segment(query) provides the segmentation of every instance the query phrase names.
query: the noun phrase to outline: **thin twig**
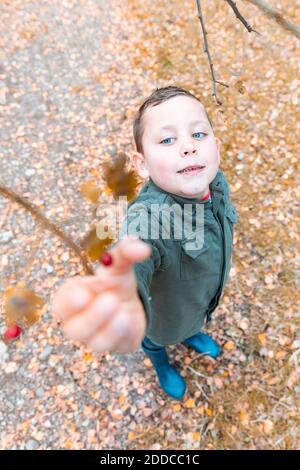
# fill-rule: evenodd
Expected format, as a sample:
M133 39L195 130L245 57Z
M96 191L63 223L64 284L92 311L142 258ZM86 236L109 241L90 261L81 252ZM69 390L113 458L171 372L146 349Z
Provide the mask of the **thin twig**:
M209 398L204 391L202 387L199 383L198 381L194 381L195 384L199 389L202 394L206 399L207 401L211 400Z
M234 12L236 16L250 33L252 32L256 32L257 34L261 34L253 28L252 27L242 15L239 10L234 1L230 0L225 0L226 3L231 7Z
M193 368L191 366L187 366L187 368L191 370L194 374L200 377L207 379L208 377L205 375L197 371Z
M5 224L6 220L8 217L9 211L10 213L11 208L12 207L8 206L3 210L2 215L0 222L0 230L4 224Z
M212 62L207 39L207 33L205 27L200 0L196 0L197 7L198 11L198 15L200 22L203 34L204 43L205 47L204 52L207 54L211 73L213 84L213 91L212 96L214 96L218 106L222 106L222 103L218 97L217 92L217 86L216 84L218 83L225 87L229 88L229 85L226 84L217 80L216 80L213 63Z
M53 223L48 220L41 212L38 208L18 194L11 189L4 186L0 185L0 194L12 201L17 203L29 212L35 218L42 224L42 226L49 230L57 236L69 246L77 255L80 259L85 269L88 274L95 274L89 263L86 257L78 245L58 227Z
M276 9L265 0L243 0L258 7L262 11L270 18L274 20L284 29L291 33L299 39L300 39L300 27L296 24L287 19Z

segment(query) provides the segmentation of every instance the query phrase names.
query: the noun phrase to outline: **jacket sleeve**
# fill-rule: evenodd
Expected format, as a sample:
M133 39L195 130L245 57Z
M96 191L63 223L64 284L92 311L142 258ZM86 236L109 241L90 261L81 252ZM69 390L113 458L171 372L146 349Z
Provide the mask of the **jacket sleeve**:
M158 238L151 238L149 234L151 233L150 228L150 219L153 223L153 218L151 219L149 210L144 207L136 206L131 208L123 222L119 235L119 239L120 239L132 234L151 246L151 253L150 257L134 265L134 269L137 285L137 291L144 308L147 324L147 330L151 320L152 312L151 305L150 288L154 272L156 271L165 269L167 262L166 250L163 241Z

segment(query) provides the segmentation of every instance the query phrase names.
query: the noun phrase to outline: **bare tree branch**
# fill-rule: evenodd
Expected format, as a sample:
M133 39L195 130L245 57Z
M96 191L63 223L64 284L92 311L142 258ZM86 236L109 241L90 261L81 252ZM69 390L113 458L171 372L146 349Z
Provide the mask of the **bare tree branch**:
M204 52L207 54L211 73L213 84L213 91L212 96L214 96L216 101L217 105L221 106L223 104L222 103L218 97L217 92L217 83L218 83L223 86L229 88L229 85L226 84L220 81L216 80L214 69L214 65L213 65L209 49L207 38L207 33L205 27L200 0L196 0L197 7L198 11L198 15L200 22L203 34L204 43L205 47Z
M256 6L261 10L269 17L274 20L283 28L291 33L299 39L300 39L300 28L298 25L283 17L283 15L265 0L244 0Z
M235 2L231 0L225 0L225 2L229 4L229 5L233 10L236 16L242 23L250 33L252 32L256 32L257 34L261 34L253 28L241 14Z
M40 222L42 226L49 230L57 236L62 240L77 254L81 261L85 269L88 274L94 274L94 273L81 249L58 227L53 223L48 220L41 212L38 208L18 194L9 188L5 186L0 185L0 194L12 201L17 203L27 210L35 218Z

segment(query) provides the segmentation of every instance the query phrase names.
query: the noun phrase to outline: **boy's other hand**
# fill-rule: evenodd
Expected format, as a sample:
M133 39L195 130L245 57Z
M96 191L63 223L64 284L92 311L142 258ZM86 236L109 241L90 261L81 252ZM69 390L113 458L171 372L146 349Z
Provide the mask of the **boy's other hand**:
M135 274L133 268L134 263L142 261L150 256L151 252L150 246L140 240L128 238L121 240L110 252L114 262L109 266L101 266L93 276L78 276L68 279L58 290L54 296L52 304L52 312L55 317L62 322L62 326L66 336L70 339L81 341L94 351L99 352L108 351L122 353L128 353L137 349L145 334L146 326L146 318L143 306L138 295Z

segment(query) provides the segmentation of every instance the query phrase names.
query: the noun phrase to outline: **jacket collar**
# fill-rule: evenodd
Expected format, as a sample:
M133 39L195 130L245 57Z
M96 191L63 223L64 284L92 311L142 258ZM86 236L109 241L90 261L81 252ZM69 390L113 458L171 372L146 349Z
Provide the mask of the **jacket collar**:
M223 172L219 169L213 181L209 185L212 192L215 191L222 193L224 196L225 192L225 178Z

